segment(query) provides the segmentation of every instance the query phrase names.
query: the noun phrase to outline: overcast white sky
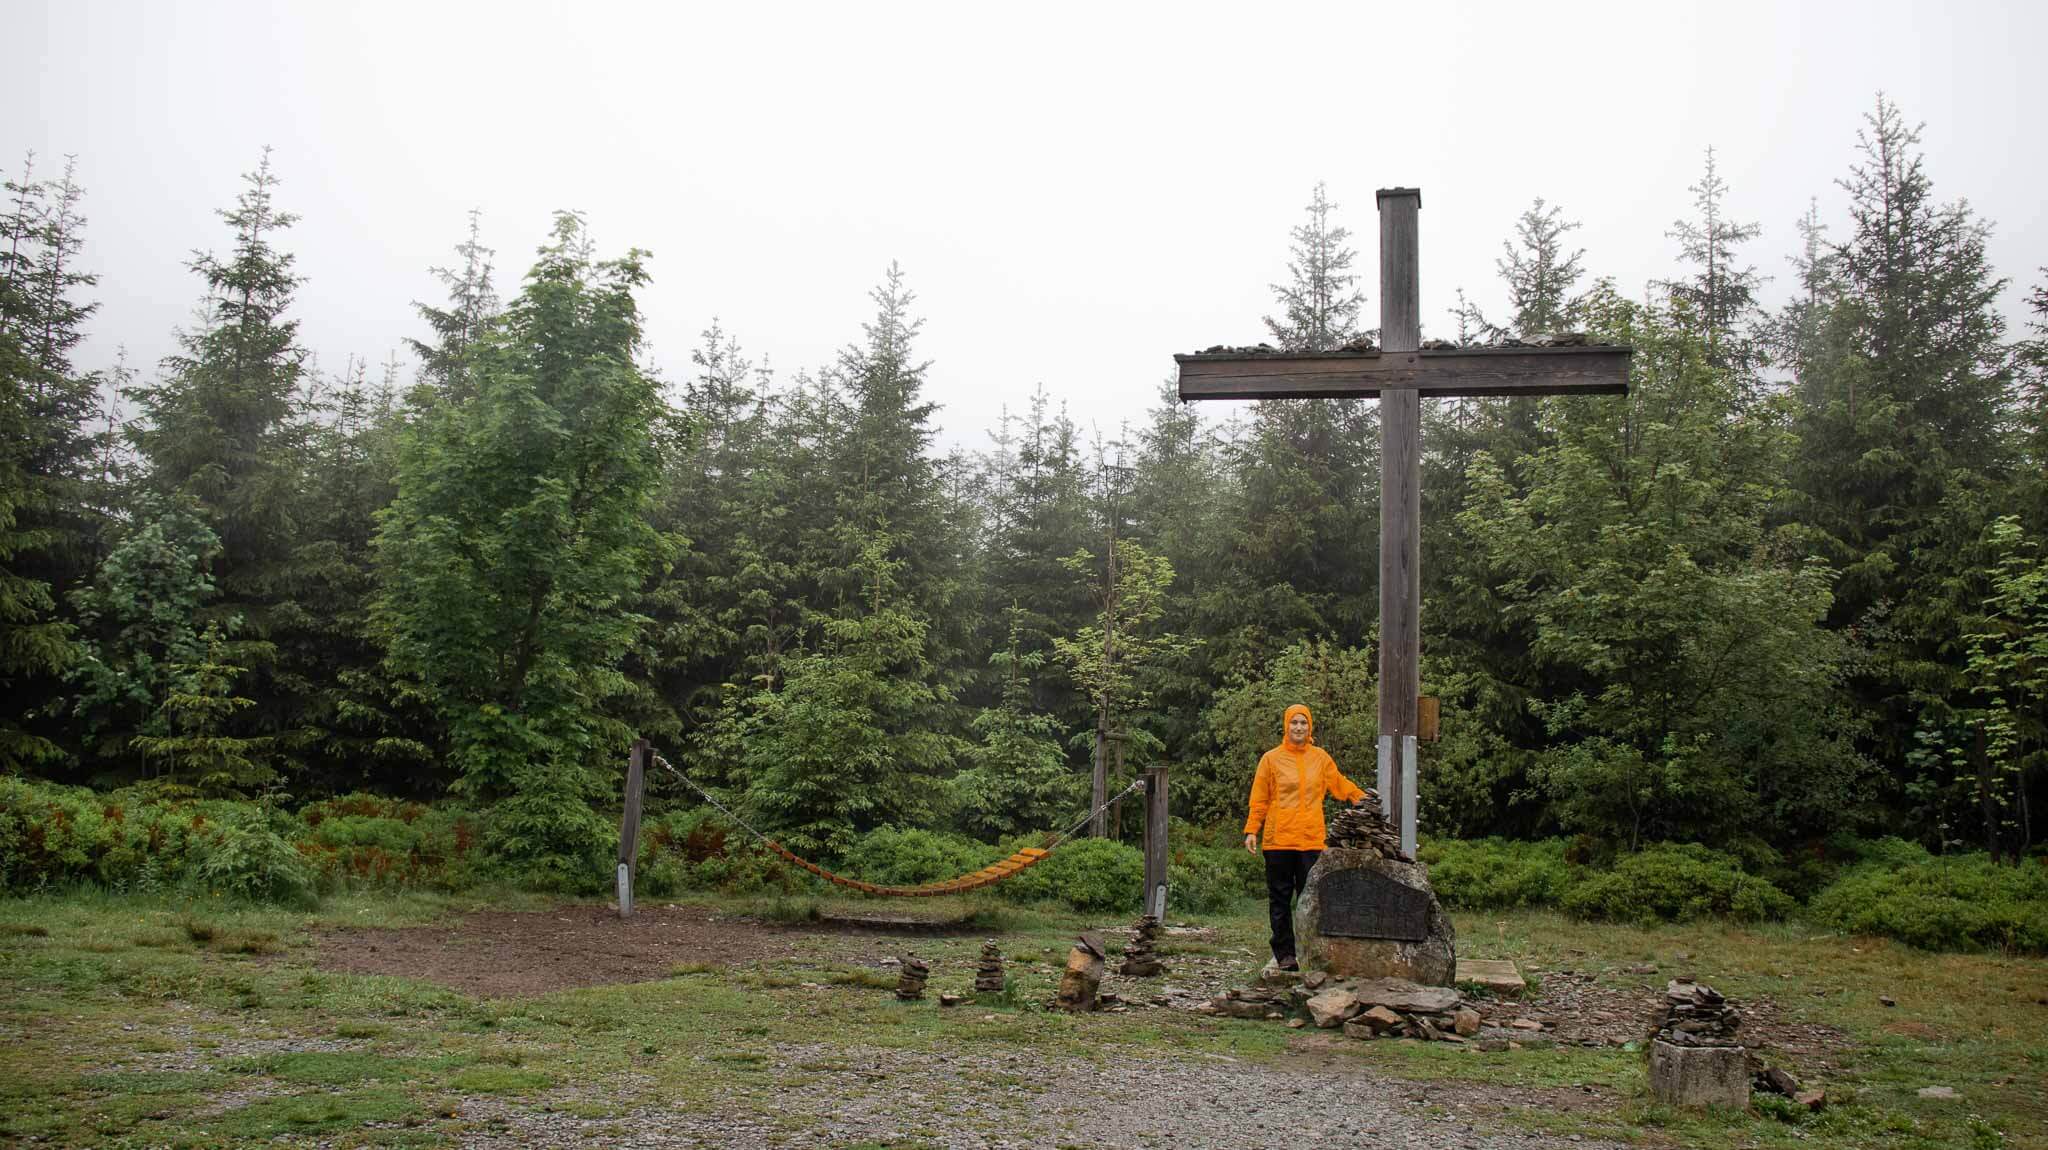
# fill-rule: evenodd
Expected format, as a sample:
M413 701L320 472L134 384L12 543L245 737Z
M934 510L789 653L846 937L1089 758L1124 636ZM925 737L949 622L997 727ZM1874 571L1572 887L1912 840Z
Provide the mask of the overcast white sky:
M643 300L655 361L672 381L688 374L688 352L713 316L783 376L827 362L872 312L866 292L899 260L926 319L922 346L947 443L978 447L1004 401L1016 409L1039 382L1086 424L1141 419L1178 350L1258 340L1301 208L1321 179L1355 234L1370 326L1377 324L1376 187L1421 186L1423 317L1441 332L1457 286L1499 310L1493 260L1517 213L1540 194L1581 220L1587 268L1633 291L1672 270L1671 220L1688 211L1704 148L1716 146L1735 215L1765 227L1748 255L1786 291L1796 218L1816 195L1838 238L1856 131L1881 87L1925 126L1924 153L1940 199L1966 198L1989 220L2009 317L2048 259L2046 107L2048 3L1368 4L967 4L241 3L0 0L0 167L12 177L30 148L50 175L70 152L88 193L87 259L102 276L85 367L109 364L118 344L145 370L166 354L201 293L189 254L228 246L216 209L230 205L264 144L274 145L282 206L303 218L281 241L299 257L301 335L330 372L352 354L380 360L422 330L409 301L441 299L427 267L447 262L477 206L509 297L557 207L586 211L602 252L650 248L654 281Z

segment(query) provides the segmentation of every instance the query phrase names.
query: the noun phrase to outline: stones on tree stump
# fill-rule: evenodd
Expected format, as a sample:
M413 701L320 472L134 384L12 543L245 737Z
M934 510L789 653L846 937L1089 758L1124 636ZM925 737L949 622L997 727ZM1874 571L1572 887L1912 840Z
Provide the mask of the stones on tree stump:
M904 955L901 960L899 978L895 995L899 1000L910 1001L923 999L929 975L929 964L913 955Z
M988 939L982 946L973 987L978 994L1000 994L1005 988L1005 973L1002 953L994 939Z
M1741 1015L1722 995L1711 987L1686 978L1672 980L1667 986L1665 1015L1656 1034L1656 1039L1680 1047L1741 1046L1735 1035L1741 1023Z
M1158 916L1144 915L1134 924L1132 941L1125 948L1119 973L1127 977L1155 977L1165 973L1165 968L1156 955L1155 947L1161 924Z
M1751 1086L1749 1056L1735 1036L1742 1020L1739 1012L1717 990L1686 977L1667 983L1664 1016L1651 1044L1649 1081L1654 1097L1667 1105L1747 1107Z

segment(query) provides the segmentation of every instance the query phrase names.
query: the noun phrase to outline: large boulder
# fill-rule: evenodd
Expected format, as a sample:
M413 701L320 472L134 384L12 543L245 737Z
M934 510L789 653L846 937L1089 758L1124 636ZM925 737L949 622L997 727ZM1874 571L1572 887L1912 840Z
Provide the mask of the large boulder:
M1455 929L1431 889L1426 865L1382 857L1379 851L1342 848L1324 850L1311 872L1294 914L1300 964L1304 970L1322 970L1338 977L1374 979L1386 978L1439 987L1452 986L1456 972Z

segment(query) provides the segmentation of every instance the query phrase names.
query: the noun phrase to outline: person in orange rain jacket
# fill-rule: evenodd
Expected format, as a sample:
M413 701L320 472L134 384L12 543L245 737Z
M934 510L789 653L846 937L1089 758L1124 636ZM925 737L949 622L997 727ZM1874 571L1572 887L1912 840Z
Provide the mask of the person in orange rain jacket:
M1298 969L1291 902L1305 887L1307 875L1326 845L1323 805L1327 795L1358 805L1366 793L1342 774L1330 756L1313 742L1313 715L1305 705L1296 704L1287 708L1283 718L1284 740L1260 758L1252 787L1244 833L1245 850L1257 852L1263 827L1265 869L1269 899L1272 951L1277 965L1284 970Z

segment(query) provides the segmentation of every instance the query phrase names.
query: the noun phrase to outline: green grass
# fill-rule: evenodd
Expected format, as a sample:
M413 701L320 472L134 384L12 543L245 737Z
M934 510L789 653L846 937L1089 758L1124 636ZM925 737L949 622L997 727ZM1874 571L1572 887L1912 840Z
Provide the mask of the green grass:
M1592 925L1537 912L1457 915L1462 954L1517 959L1534 977L1566 969L1648 992L1674 973L1696 973L1739 1000L1768 995L1791 1021L1832 1026L1846 1037L1829 1070L1793 1067L1829 1092L1831 1104L1817 1115L1763 1100L1750 1113L1697 1115L1651 1105L1639 1053L1570 1047L1489 1054L1447 1044L1355 1043L1273 1025L1158 1011L1076 1018L1044 1011L1075 931L1116 921L1046 908L1001 907L1001 930L900 940L839 940L793 958L730 968L686 961L660 980L488 1002L406 979L338 974L311 967L310 931L335 924L415 925L478 907L475 897L346 895L304 912L79 892L0 902L0 1033L0 1145L40 1137L53 1146L204 1146L296 1137L338 1145L449 1144L475 1128L463 1101L489 1095L514 1108L554 1107L601 1121L647 1107L749 1108L802 1140L802 1117L785 1112L789 1090L891 1098L896 1080L868 1076L880 1052L987 1055L1022 1052L1047 1063L1091 1063L1108 1070L1133 1059L1230 1059L1357 1067L1402 1079L1526 1090L1593 1088L1588 1107L1510 1109L1500 1121L1651 1145L1898 1148L2048 1145L2048 1005L2048 962L1987 955L1939 955L1787 925L1742 927L1705 923L1644 928ZM1264 916L1254 907L1190 919L1214 932L1179 953L1238 962L1248 978L1263 959ZM934 1005L938 993L969 994L981 940L997 934L1014 988L946 1011ZM894 972L860 964L905 949L933 962L928 1001L896 1002ZM920 1124L942 1124L948 1101L1003 1085L933 1076ZM874 911L871 900L824 901L818 912ZM1962 1102L1922 1101L1918 1088L1952 1085ZM965 917L976 909L964 900L947 900L931 914ZM509 895L510 906L547 906L538 896Z

